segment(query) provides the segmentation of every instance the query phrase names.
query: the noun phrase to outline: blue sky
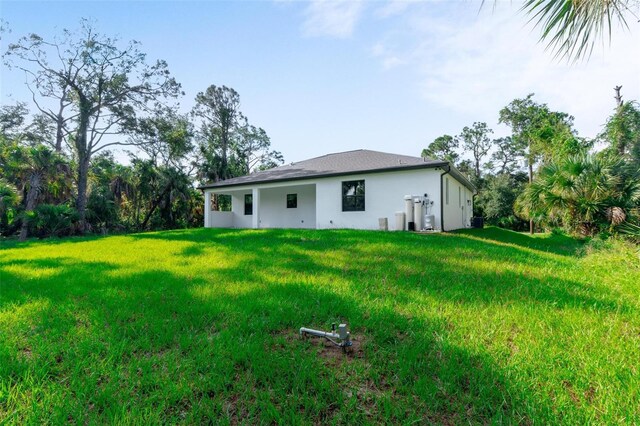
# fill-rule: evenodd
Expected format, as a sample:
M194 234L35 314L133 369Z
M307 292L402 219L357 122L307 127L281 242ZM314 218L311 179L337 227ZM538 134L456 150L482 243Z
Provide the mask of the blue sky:
M455 134L475 121L485 121L501 136L508 131L497 123L499 109L513 99L535 91L537 100L575 116L577 129L582 136L594 137L614 107L612 86L622 84L625 99L640 99L640 24L630 21L631 31L614 31L612 44L598 45L589 61L572 65L558 61L537 42L538 33L519 12L519 2L500 1L479 11L479 1L200 1L101 1L0 1L0 15L12 32L2 38L3 48L13 39L31 32L50 37L64 28L76 28L81 17L94 18L101 33L139 41L150 59L165 59L186 93L180 104L188 111L196 94L211 84L231 86L241 94L242 110L252 123L264 128L271 137L273 147L281 151L287 161L296 161L331 152L362 148L416 155L439 134ZM3 67L0 88L3 103L30 99L23 85L24 76Z

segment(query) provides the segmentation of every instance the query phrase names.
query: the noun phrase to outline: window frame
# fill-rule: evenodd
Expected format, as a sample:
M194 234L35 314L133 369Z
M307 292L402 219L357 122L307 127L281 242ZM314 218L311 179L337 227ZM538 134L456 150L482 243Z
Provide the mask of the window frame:
M289 209L296 209L297 207L297 193L292 193L290 194L286 194L286 208Z
M249 216L253 215L253 194L245 194L244 197L244 214L245 216Z
M364 179L358 179L360 180L342 181L341 184L342 206L342 212L357 212L366 211L366 188ZM351 186L355 186L355 192L361 191L362 192L351 195L346 194Z

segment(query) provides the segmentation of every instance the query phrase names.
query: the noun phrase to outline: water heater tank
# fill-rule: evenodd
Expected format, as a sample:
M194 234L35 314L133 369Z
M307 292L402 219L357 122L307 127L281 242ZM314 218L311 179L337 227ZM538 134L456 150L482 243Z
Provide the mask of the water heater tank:
M407 195L404 197L405 203L405 208L406 229L409 229L409 223L414 221L414 215L413 198L411 195Z
M423 210L422 199L420 198L415 198L414 201L414 213L415 231L419 231L423 229L423 225L422 221L423 217L422 208Z

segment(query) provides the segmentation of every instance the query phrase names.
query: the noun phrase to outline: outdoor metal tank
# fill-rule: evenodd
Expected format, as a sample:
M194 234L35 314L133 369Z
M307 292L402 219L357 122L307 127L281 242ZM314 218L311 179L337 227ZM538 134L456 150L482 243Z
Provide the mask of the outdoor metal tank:
M406 224L406 229L410 231L410 223L413 223L414 219L414 215L413 196L411 195L407 195L404 197L405 203L405 212L406 218L405 216Z
M423 212L422 214L423 208L422 201L421 197L416 197L414 200L414 213L415 231L419 231L423 229Z
M393 228L397 231L401 231L405 230L405 212L401 211L397 211L395 214L395 228Z

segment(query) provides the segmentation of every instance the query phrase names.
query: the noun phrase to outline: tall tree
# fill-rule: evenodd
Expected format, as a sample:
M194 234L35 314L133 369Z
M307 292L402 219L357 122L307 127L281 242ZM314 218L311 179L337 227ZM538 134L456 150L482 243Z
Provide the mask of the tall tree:
M496 149L491 156L494 166L498 166L497 174L509 174L519 169L518 162L524 158L525 152L525 148L520 141L516 142L509 135L508 137L498 138L492 142Z
M460 139L462 142L464 149L471 152L473 160L475 178L480 180L481 174L481 167L482 161L488 154L492 146L492 141L488 135L494 132L486 126L488 125L483 122L474 122L472 126L470 127L465 126L460 135Z
M517 217L514 211L514 203L517 197L522 191L527 181L527 175L523 172L513 173L514 174L506 173L486 176L484 179L484 190L479 192L473 207L481 211L483 216L489 224L495 225L517 230L523 230L528 224Z
M202 138L201 151L210 153L210 160L208 178L215 181L224 180L231 177L229 166L229 157L233 147L233 137L244 117L240 111L240 96L234 89L224 86L211 85L203 92L198 93L196 97L196 104L192 111L193 115L201 120L201 134Z
M459 146L459 140L455 137L446 134L436 138L433 142L429 144L427 148L423 149L421 156L427 158L433 158L448 161L454 164L459 160L459 154L455 151Z
M576 140L572 127L573 118L567 114L551 111L546 104L538 104L532 99L534 95L530 93L527 97L515 100L501 110L499 114L499 121L510 126L512 131L512 142L518 147L524 147L529 175L529 183L533 183L534 164L542 158L548 162L560 155L577 154L579 150L576 144ZM530 233L534 233L534 226L533 219L530 219Z
M25 103L21 102L18 102L14 105L4 105L0 107L0 133L9 139L14 137L22 132L26 118L29 112Z
M18 186L23 196L24 211L22 216L19 240L23 241L28 237L29 220L38 203L42 198L46 190L56 191L55 182L59 178L60 166L65 163L63 158L45 146L33 147L26 147L14 142L5 146L0 155L0 165L7 175L13 178L14 183Z
M146 64L146 55L140 51L137 42L132 41L121 48L118 40L98 34L90 22L83 20L80 29L76 33L64 29L62 39L47 41L36 34L32 34L9 46L7 54L9 58L15 58L18 67L25 71L35 100L43 114L53 113L52 119L64 116L63 127L73 124L74 129L71 133L71 143L77 162L77 189L76 206L79 216L80 229L84 231L87 199L87 182L91 158L97 152L112 145L128 145L128 142L102 140L105 136L120 133L134 123L137 114L151 109L154 104L168 97L176 97L180 92L180 86L170 75L165 61L158 61L152 65ZM59 110L50 110L41 105L38 100L58 100ZM60 132L59 121L57 127Z
M246 123L239 129L238 136L237 151L238 161L241 167L241 174L248 174L255 170L262 170L278 166L283 163L283 155L278 151L271 149L271 141L265 130Z
M182 205L186 206L192 188L190 176L191 170L187 170L187 157L192 151L192 139L193 133L189 121L184 117L174 114L169 111L165 111L157 116L142 121L142 131L137 133L135 143L149 159L135 158L134 164L143 176L139 190L141 197L147 200L147 210L140 224L140 229L146 229L155 212L159 209L162 220L162 227L170 228L176 225L176 212L174 208L176 199L183 201Z
M636 101L624 102L621 93L621 85L614 88L615 93L616 107L613 115L608 119L603 133L599 136L611 149L637 169L640 169L640 106Z

